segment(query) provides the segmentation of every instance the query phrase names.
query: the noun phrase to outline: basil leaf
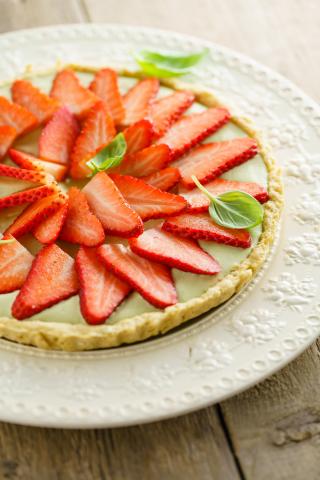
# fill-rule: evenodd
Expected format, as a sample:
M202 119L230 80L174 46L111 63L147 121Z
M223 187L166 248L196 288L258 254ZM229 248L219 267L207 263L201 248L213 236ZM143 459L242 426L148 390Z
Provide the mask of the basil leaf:
M190 54L163 54L155 51L143 50L135 55L135 59L140 66L144 73L151 76L155 76L159 78L162 78L174 76L180 76L189 72L191 67L198 63L203 58L208 54L209 50L206 48L199 52Z
M4 244L9 244L15 242L15 239L14 238L11 238L7 239L0 239L0 246Z
M125 138L123 133L119 133L109 144L102 149L92 158L86 163L89 168L93 171L93 175L99 172L104 171L117 166L121 163L126 152L127 146Z

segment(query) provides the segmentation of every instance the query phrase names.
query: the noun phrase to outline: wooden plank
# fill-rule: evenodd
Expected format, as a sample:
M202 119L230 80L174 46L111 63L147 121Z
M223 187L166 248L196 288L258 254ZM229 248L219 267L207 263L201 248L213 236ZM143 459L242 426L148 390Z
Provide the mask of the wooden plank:
M320 339L311 348L281 372L254 388L222 404L222 411L237 455L246 480L300 480L304 478L311 480L318 480L320 476L320 452L319 448L320 430L320 358L319 353Z
M14 480L40 479L51 480L96 480L100 479L117 480L192 480L196 479L207 480L240 480L234 461L229 449L215 409L211 407L200 414L191 414L177 419L136 427L106 430L72 431L21 427L5 424L0 428L0 478Z
M56 0L52 1L48 0L0 0L0 33L4 32L19 29L62 23L81 22L87 20L86 14L82 4L76 0Z

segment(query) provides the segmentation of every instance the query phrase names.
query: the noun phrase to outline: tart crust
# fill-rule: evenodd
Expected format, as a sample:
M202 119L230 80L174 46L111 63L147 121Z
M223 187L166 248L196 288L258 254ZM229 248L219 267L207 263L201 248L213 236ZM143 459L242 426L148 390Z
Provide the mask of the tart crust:
M264 218L262 226L262 232L258 242L245 260L235 267L213 286L200 296L167 308L160 312L151 312L121 320L117 323L95 326L36 321L21 321L6 317L0 317L0 337L24 344L31 345L45 349L71 351L80 351L113 347L136 342L164 333L201 314L221 304L238 292L251 280L265 261L275 237L283 203L283 189L280 170L271 154L269 149L262 141L260 134L255 129L250 120L244 117L232 116L231 121L245 131L248 135L257 140L260 154L267 168L269 201L264 205ZM220 106L225 106L213 93L198 85L185 83L175 79L163 79L160 84L176 90L188 90L194 93L197 101L207 107ZM100 69L96 68L71 65L74 70L93 73ZM138 78L142 77L141 73L119 70L120 75ZM26 76L30 75L30 69ZM51 73L47 71L41 74Z

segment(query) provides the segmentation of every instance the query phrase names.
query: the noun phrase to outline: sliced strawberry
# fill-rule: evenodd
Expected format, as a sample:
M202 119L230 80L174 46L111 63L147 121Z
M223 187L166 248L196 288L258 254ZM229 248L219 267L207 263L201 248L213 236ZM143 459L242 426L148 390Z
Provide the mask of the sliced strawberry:
M11 90L13 101L25 108L34 115L39 123L44 123L48 121L59 107L59 102L58 102L42 92L36 87L26 80L17 80L11 85Z
M56 163L62 164L67 166L69 163L69 159L74 143L79 132L79 127L75 117L66 107L62 107L54 114L52 118L42 130L39 141L39 156L43 159Z
M4 164L0 164L0 177L2 176L10 178L14 178L19 180L28 181L34 183L43 184L48 183L52 183L53 179L50 175L42 172L29 170L10 166Z
M65 201L65 197L61 194L55 194L37 201L26 208L14 221L5 232L6 235L10 234L17 238L32 230L35 226L57 210Z
M14 302L12 306L12 313L14 317L20 320L27 318L48 308L76 294L78 290L78 283L74 260L66 253L55 244L44 246L36 257L33 263L30 271L24 284Z
M76 268L80 285L80 304L82 315L89 324L96 325L104 323L121 302L124 300L131 290L130 286L116 277L116 276L105 268L97 254L95 249L81 247L76 258Z
M57 74L54 80L50 94L51 97L59 101L63 105L67 107L71 112L80 117L85 116L89 111L99 100L95 94L81 85L79 80L74 71L70 69L66 69L57 73Z
M9 126L13 127L16 131L18 136L26 133L30 131L36 127L38 123L37 119L31 112L19 105L13 103L4 97L0 96L0 126Z
M230 118L230 114L225 108L210 108L200 113L196 113L182 117L175 123L171 127L165 134L165 135L159 138L156 143L166 144L172 149L173 158L176 158L180 156L192 147L217 130L225 124Z
M14 149L10 149L8 153L12 161L24 169L33 170L44 173L48 173L54 177L57 181L61 181L65 176L67 172L67 167L63 165L58 164L41 160L34 156L25 152L19 151Z
M4 197L0 198L0 210L4 208L8 208L34 202L53 194L57 192L57 187L53 184L49 185L43 185L39 187L28 189L20 192L14 193Z
M195 175L201 183L207 183L211 180L221 175L221 174L253 157L257 152L257 142L253 139L247 137L245 138L238 138L227 141L204 144L195 148L189 153L174 164L180 171L182 179L181 184L186 188L190 189L195 188L195 184L190 176Z
M118 167L112 170L115 173L119 173L139 177L151 174L166 166L170 160L171 156L170 150L168 146L159 144L160 145L153 145L142 150L136 153L127 155Z
M92 92L103 101L106 109L110 114L116 124L120 124L123 122L125 115L125 111L121 95L119 91L118 82L118 77L117 73L113 70L109 68L105 68L96 73L94 78L89 87Z
M200 274L213 275L219 273L221 269L217 261L210 255L203 250L195 241L175 236L158 228L154 228L146 231L136 239L130 239L129 244L133 252L145 258L166 264L171 267L185 271Z
M135 254L128 248L120 244L99 246L98 253L101 259L108 268L117 276L122 280L126 282L136 290L150 303L159 308L164 308L177 303L177 295L170 270L164 265L147 260Z
M0 125L0 159L4 157L17 136L17 131L15 128L8 125Z
M68 205L67 201L63 205L58 208L54 213L50 215L46 218L33 229L33 235L39 242L43 244L47 244L54 243L58 238L66 218L68 209Z
M218 195L225 192L233 190L237 190L245 192L253 196L261 203L265 203L269 198L267 190L263 187L253 182L248 182L232 181L220 178L217 178L206 185L207 190L214 195ZM199 189L195 189L186 193L182 192L180 193L188 202L187 212L198 213L207 211L210 203L208 197L202 193Z
M69 191L69 203L67 216L60 235L60 238L71 243L80 244L89 247L99 245L103 242L105 238L103 226L98 218L90 210L85 194L76 187L72 187Z
M152 186L161 190L167 191L174 187L179 181L181 177L179 170L176 168L171 167L167 167L167 168L160 170L157 172L142 178L142 180Z
M106 111L102 102L99 102L92 108L84 122L80 135L76 139L71 156L71 168L70 173L73 178L78 179L87 177L91 172L86 163L92 157L102 148L112 140L116 132L113 121L109 114Z
M148 116L150 109L151 104L158 92L159 88L159 80L155 78L147 78L136 83L123 97L123 103L125 110L125 114L124 125L130 125Z
M208 214L183 214L166 220L162 226L163 229L176 235L194 239L213 241L231 246L245 248L249 248L251 244L251 239L249 231L238 229L231 229L217 225Z
M15 239L14 242L5 244L0 244L0 294L8 293L20 289L24 282L31 267L33 261L33 257L30 252ZM12 239L13 237L9 235L5 239Z
M138 214L144 221L151 219L162 218L179 213L185 209L187 204L183 197L162 191L147 184L143 181L134 177L115 174L110 175L123 196L129 204Z
M141 234L143 230L143 222L139 216L129 205L123 197L116 185L106 173L100 172L94 176L82 190L85 194L90 207L101 222L105 230L109 234L127 238L137 236Z
M191 106L194 100L194 96L191 92L185 91L178 91L157 100L152 104L150 116L154 127L155 135L159 137L163 135L176 120Z
M131 154L135 153L151 145L152 139L154 133L152 123L148 120L144 119L137 122L129 127L123 131L127 145L126 153Z

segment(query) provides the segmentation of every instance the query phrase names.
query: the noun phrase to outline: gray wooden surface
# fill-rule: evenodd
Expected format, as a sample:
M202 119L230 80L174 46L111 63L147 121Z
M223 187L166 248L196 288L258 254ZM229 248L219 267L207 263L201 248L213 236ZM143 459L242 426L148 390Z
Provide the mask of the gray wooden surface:
M81 431L48 430L0 424L0 479L21 480L128 480L240 480L318 480L320 476L320 368L319 341L298 359L280 372L256 387L222 404L179 418L148 425L120 429ZM78 22L110 22L154 26L198 35L246 53L284 74L316 99L320 99L320 38L319 34L320 14L319 0L51 0L0 0L0 32L51 24Z

